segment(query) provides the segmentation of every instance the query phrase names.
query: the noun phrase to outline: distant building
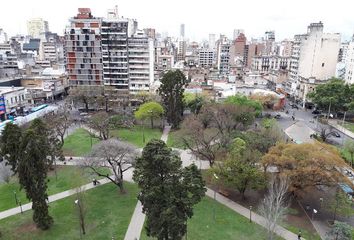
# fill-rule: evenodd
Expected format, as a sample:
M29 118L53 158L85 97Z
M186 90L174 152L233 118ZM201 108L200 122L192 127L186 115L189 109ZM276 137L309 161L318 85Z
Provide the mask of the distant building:
M214 65L215 59L215 51L211 49L205 48L201 48L200 50L199 48L198 59L198 63L200 67L209 68L210 68Z
M8 37L6 32L4 32L4 31L1 27L0 30L0 43L6 43L8 41Z
M303 99L304 104L307 100L306 97L309 92L313 91L316 86L317 85L325 82L332 77L335 76L339 50L341 42L341 36L337 33L323 33L323 22L312 23L308 26L308 30L306 34L296 35L295 34L291 60L290 79L288 87L290 87L290 94L294 95L295 97Z
M237 65L237 62L240 61L243 63L242 65L246 65L244 63L245 49L247 39L243 33L240 33L233 42L231 46L230 47L230 62L231 66L233 66Z
M216 35L214 34L209 34L209 39L208 43L209 45L209 49L215 49L216 45Z
M345 69L344 78L345 82L349 84L354 84L353 71L354 73L354 36L353 36L351 41L348 44L345 52L343 51L342 61L344 61L345 65ZM346 55L344 58L344 54Z
M66 66L69 78L70 85L74 86L81 85L95 86L96 85L103 85L103 70L102 61L101 38L100 27L101 29L101 19L92 16L90 8L79 8L77 16L70 19L70 25L66 28L65 37Z
M27 21L27 29L28 35L32 37L33 38L40 38L41 34L49 31L49 29L48 22L44 20L41 18L34 18Z
M24 109L28 104L26 97L26 91L24 87L0 87L0 116L1 120L3 120L7 119L9 115L15 116L18 114L22 113Z
M180 27L180 36L183 40L185 37L185 24L181 24Z
M251 70L260 73L268 73L271 71L288 70L290 67L290 57L284 57L273 55L264 55L260 56L257 56L253 57Z
M240 35L245 33L243 29L234 29L233 34L233 40L237 39Z
M218 69L220 74L229 74L230 68L230 46L231 44L228 38L221 36L217 43L217 62L216 60L217 65L217 69Z

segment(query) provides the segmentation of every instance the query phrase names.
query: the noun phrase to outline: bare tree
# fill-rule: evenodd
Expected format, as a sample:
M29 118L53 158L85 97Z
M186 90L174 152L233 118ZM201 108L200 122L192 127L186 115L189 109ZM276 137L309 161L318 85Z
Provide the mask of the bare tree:
M84 236L86 232L85 222L85 219L87 211L85 197L85 191L82 186L80 186L76 188L76 198L75 202L77 209L77 215L79 220L80 230L80 237L82 233Z
M13 172L11 170L10 166L8 166L4 163L6 162L0 162L0 179L1 179L7 183L11 182L10 181L10 179L13 174Z
M109 139L100 142L94 146L92 151L86 158L83 165L91 169L95 173L99 176L104 177L108 179L113 183L119 187L121 193L124 193L123 180L123 176L124 172L131 168L136 155L136 151L135 147L127 143L120 141L116 139ZM113 177L103 171L102 166L109 167L112 173L113 173Z
M68 106L64 106L64 107L59 109L55 114L47 114L45 117L45 121L54 136L60 139L60 145L62 146L64 145L64 141L65 135L68 129L72 123L72 119L71 119L69 110Z
M268 236L268 240L274 240L274 232L278 223L281 221L285 214L285 210L287 209L288 205L286 196L288 191L289 183L288 179L284 177L272 177L269 183L268 193L266 195L262 203L260 204L259 209L260 214L264 216L266 220L266 227Z

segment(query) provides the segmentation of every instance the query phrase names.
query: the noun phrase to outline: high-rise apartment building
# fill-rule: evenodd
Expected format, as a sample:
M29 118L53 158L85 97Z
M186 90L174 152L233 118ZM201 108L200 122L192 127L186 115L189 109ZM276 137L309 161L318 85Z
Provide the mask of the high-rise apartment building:
M65 42L66 66L70 85L74 86L79 85L103 85L103 69L102 60L101 37L100 29L101 27L101 19L92 16L90 8L79 8L77 16L70 19L70 25L66 28L65 37Z
M230 47L230 64L233 66L237 66L240 61L244 64L241 65L245 65L244 62L245 48L247 39L243 33L240 33L232 43L232 44Z
M200 50L199 48L198 59L198 63L200 67L209 68L213 66L214 65L215 57L215 51L212 49L205 48L201 48Z
M231 46L230 40L223 36L221 36L217 43L217 67L219 71L220 74L228 74L230 70L230 44Z
M185 61L186 53L186 41L182 40L184 39L180 39L178 40L177 55L177 61Z
M180 36L183 40L185 37L185 24L181 24L180 27Z
M209 49L215 49L216 43L216 35L214 34L209 34L209 39L208 43L209 45Z
M345 64L345 68L344 79L346 83L350 84L354 84L354 79L353 75L354 69L354 35L351 40L345 47L346 49L344 53L344 50L342 54L343 54L342 58ZM344 56L345 54L345 58Z
M304 103L307 101L306 97L309 92L313 91L316 85L320 84L335 76L337 60L338 60L338 54L341 42L341 36L337 33L323 33L323 22L312 23L308 26L308 30L306 34L296 35L295 34L291 60L290 78L292 86L291 93L297 97L302 98Z
M29 35L33 38L40 38L41 34L49 31L49 27L48 22L44 20L41 18L32 18L34 19L30 19L27 23L27 29L28 35Z

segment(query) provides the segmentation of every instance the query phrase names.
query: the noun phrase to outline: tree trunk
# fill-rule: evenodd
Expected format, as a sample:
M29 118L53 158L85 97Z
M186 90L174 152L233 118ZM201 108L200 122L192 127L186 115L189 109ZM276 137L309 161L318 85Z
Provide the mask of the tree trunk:
M153 128L153 124L154 126L153 121L153 117L150 118L151 124L151 128Z

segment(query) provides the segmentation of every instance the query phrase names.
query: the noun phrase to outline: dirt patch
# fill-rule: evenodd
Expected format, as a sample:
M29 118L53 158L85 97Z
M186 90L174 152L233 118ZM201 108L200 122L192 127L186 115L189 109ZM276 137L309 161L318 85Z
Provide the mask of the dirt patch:
M35 223L31 222L33 223L26 223L19 226L16 230L17 233L31 233L35 232L40 231L36 226Z

